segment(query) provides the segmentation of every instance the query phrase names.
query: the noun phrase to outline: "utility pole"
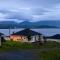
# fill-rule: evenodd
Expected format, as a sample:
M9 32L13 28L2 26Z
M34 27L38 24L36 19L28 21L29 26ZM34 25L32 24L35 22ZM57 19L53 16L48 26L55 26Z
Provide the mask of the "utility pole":
M10 27L9 29L9 37L10 35Z
M10 26L9 28L9 41L10 39Z

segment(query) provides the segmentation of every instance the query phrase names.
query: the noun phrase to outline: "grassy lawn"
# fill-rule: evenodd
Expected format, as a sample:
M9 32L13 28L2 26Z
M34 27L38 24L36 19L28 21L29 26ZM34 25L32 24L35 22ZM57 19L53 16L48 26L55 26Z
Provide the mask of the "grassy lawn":
M54 42L46 42L45 44L39 45L28 43L24 43L11 41L7 41L3 43L1 49L0 47L0 51L10 51L14 50L12 51L16 50L27 49L40 49L53 48L60 48L60 43Z
M60 60L60 43L54 42L46 42L46 43L41 45L37 45L29 43L23 43L10 41L6 41L6 43L5 41L0 49L0 53L1 52L5 51L3 52L8 51L16 51L20 50L18 51L23 50L29 50L30 52L34 52L34 54L38 55L41 60Z
M47 42L41 45L37 44L25 43L17 42L11 41L7 41L3 43L2 46L4 48L10 48L14 49L12 48L24 49L35 49L48 48L60 48L60 43L54 42Z
M56 50L54 50L42 51L39 53L39 56L41 60L60 60L60 49Z

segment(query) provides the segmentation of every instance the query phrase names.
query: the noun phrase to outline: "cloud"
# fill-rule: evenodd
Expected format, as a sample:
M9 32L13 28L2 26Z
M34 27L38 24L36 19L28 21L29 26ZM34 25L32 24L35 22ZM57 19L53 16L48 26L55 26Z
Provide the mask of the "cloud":
M1 19L8 20L15 20L19 21L17 20L22 21L29 20L30 21L34 21L47 20L60 20L60 16L59 18L60 14L60 0L0 0L0 22L1 20Z
M60 20L60 4L55 5L53 8L48 9L50 8L45 9L48 10L42 13L44 14L36 15L32 15L33 17L34 22L35 21L39 20L37 21L42 20Z
M31 14L28 10L30 9L26 8L24 9L20 8L22 9L12 10L14 9L8 10L0 10L0 18L1 16L0 21L1 19L1 18L6 20L6 19L10 20L9 19L15 20L13 19L20 20L30 20L31 18Z
M9 10L0 10L0 11L3 15L7 15L5 17L5 19L11 19L24 20L33 20L33 15L43 15L45 11L46 12L47 12L49 11L41 8L20 8L16 10L13 9Z

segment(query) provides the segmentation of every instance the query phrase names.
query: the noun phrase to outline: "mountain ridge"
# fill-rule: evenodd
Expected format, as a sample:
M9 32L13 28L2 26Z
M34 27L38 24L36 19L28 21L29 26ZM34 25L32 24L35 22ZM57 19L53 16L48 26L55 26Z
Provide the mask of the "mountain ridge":
M18 22L12 21L1 21L0 24L0 29L3 28L7 28L5 29L10 28L60 28L59 23L60 25L60 21L43 21L33 22L25 21L17 23ZM57 24L57 25L56 26L56 24Z

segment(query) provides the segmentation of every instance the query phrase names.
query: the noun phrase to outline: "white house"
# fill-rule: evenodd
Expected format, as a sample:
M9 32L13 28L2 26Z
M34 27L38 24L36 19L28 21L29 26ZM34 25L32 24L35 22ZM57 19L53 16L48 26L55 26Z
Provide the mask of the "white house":
M25 29L21 31L19 31L10 35L10 40L14 41L25 42L34 42L39 41L44 42L43 35L37 32L33 31L29 29Z

